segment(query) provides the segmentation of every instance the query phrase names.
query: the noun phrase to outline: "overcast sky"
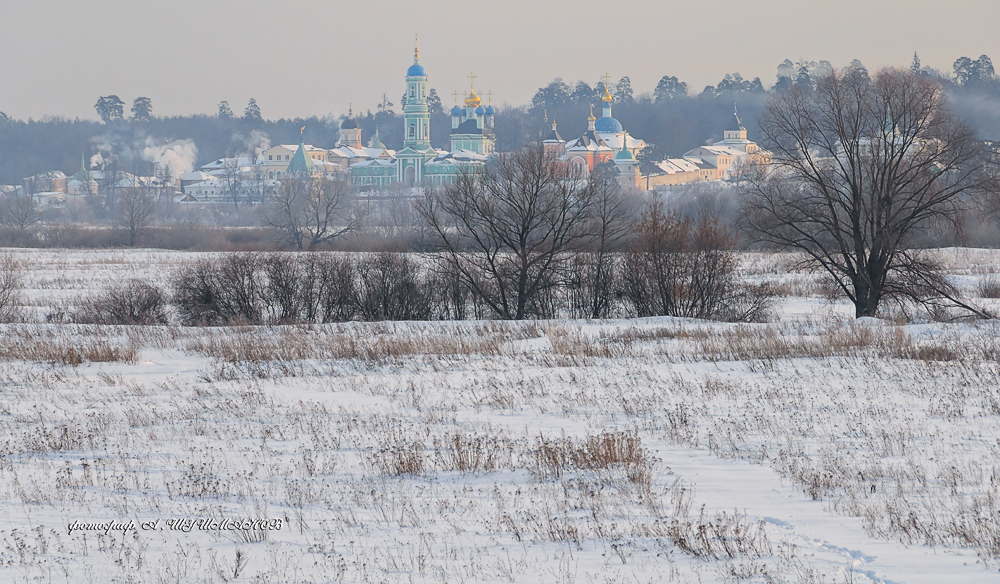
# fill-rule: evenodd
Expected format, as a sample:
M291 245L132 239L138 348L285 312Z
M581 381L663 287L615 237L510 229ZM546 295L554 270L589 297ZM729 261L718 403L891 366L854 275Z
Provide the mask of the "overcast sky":
M129 105L136 96L150 96L156 116L215 112L220 100L228 100L237 115L254 96L266 118L343 114L352 102L356 111L374 109L384 91L397 106L412 57L414 34L419 33L421 61L446 106L452 104L452 92L468 90L467 74L475 72L477 88L494 91L493 103L527 104L536 90L558 76L569 82L581 79L593 84L606 72L615 80L627 74L636 93L651 91L662 75L675 75L697 91L734 71L773 85L776 66L784 59L828 60L839 67L858 57L870 70L887 65L907 66L916 50L924 65L948 71L957 56L1000 58L1000 0L838 0L592 1L507 0L503 2L286 0L175 0L167 3L142 0L0 0L0 110L20 119L50 115L96 119L93 105L99 95L117 94Z

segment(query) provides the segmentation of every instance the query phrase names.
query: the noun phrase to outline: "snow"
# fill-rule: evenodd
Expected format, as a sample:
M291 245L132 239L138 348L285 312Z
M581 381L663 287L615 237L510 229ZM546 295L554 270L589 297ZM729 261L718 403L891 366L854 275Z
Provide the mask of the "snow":
M363 323L253 328L118 327L44 323L47 317L110 283L137 277L165 286L180 265L208 255L152 250L12 250L26 265L26 321L0 327L0 582L324 582L399 581L426 582L998 582L996 542L1000 480L1000 366L992 356L999 332L995 323L894 323L883 319L854 319L849 304L821 296L818 277L794 269L796 258L786 254L744 254L743 278L783 286L788 292L773 323L738 325L661 317L596 321ZM949 249L938 252L967 294L1000 266L996 250ZM552 462L553 452L585 453L589 439L607 435L637 439L642 451L635 462ZM167 529L166 520L186 517L281 519L281 531ZM135 358L63 365L52 356L97 345L136 351ZM104 533L68 530L72 522L134 521L137 526L160 519L159 528ZM239 358L249 347L265 352L267 358ZM413 472L401 470L413 452L419 462ZM457 467L460 452L473 469Z

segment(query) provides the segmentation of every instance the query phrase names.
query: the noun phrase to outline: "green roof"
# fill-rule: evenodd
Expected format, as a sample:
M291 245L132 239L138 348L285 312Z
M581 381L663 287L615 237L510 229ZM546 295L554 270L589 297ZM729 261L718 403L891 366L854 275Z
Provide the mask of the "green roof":
M385 148L384 144L380 141L379 136L379 131L377 127L371 144L371 148L378 148L384 150Z
M305 152L305 146L300 138L300 143L287 168L285 173L296 174L306 174L310 175L314 172L315 166L314 162Z
M76 180L82 182L89 182L93 180L91 173L86 169L85 161L85 156L83 151L81 151L81 166L80 170L71 177L72 180Z
M623 148L617 152L619 153L615 155L615 160L635 160L635 155L634 157L628 148Z

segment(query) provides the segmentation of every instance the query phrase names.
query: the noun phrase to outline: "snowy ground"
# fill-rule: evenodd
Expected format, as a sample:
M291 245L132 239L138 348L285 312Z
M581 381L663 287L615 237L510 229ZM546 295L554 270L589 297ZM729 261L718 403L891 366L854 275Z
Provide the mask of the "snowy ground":
M793 256L767 254L745 256L745 277L785 285L779 319L771 324L733 325L666 318L604 321L413 323L349 323L331 326L209 329L42 324L46 316L111 281L140 276L161 283L193 254L152 251L16 251L32 267L27 279L32 324L0 325L0 582L1000 582L1000 323L898 325L869 319L854 324L847 304L824 299L818 278L792 270ZM942 251L958 284L973 295L978 280L1000 269L1000 253L963 249ZM135 529L73 529L72 524L134 521ZM204 521L263 519L264 523L205 528Z

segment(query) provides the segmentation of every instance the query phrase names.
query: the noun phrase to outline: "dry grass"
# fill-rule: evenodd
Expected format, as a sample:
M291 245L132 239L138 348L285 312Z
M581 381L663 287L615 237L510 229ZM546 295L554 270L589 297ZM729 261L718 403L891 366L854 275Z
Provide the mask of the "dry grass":
M0 342L0 360L9 361L22 361L62 365L77 366L87 362L99 363L116 362L134 364L139 357L140 349L130 342L118 343L98 339L88 340L56 340L38 340L14 337L7 337Z
M494 323L441 330L416 325L396 327L390 323L359 324L355 327L340 325L283 327L264 331L250 328L226 330L193 336L186 349L230 363L295 361L313 359L337 360L341 359L380 362L416 355L473 355L498 356L511 353L506 345L511 341L540 336L537 325L530 323Z

